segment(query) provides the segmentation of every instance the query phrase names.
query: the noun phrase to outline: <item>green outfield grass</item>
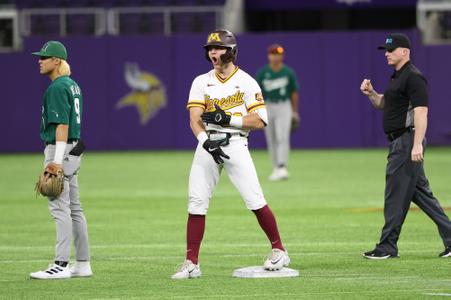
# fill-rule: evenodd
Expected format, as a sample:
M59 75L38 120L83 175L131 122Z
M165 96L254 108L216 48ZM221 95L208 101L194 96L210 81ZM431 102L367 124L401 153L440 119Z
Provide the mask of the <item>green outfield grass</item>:
M384 261L367 261L360 254L373 248L378 239L383 220L382 211L386 149L367 150L323 150L293 151L291 158L291 177L288 181L275 183L267 180L271 168L266 151L253 151L253 156L266 197L277 218L282 237L292 259L291 267L300 270L300 278L272 279L239 279L230 277L235 268L261 264L271 249L253 214L246 207L224 173L211 203L200 260L203 276L199 280L173 281L168 278L184 258L188 175L193 152L151 152L85 153L79 179L82 199L89 225L94 277L87 279L74 279L55 281L29 280L28 273L45 267L52 261L55 231L44 197L36 198L33 190L42 162L42 155L0 155L0 298L11 299L274 299L369 299L439 298L451 294L451 260L436 257L443 249L436 227L421 211L411 211L407 218L399 244L401 258ZM451 148L428 148L425 167L435 194L444 206L451 207Z

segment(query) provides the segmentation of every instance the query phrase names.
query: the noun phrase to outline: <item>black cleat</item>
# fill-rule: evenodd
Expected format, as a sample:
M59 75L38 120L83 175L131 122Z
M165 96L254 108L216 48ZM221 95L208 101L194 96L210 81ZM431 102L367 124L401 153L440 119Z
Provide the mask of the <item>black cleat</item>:
M451 257L451 246L447 246L444 251L439 254L439 258L440 257L444 258Z
M382 251L376 248L377 249L363 253L363 257L368 258L366 259L381 260L392 258L398 258L400 257L396 254L393 254Z

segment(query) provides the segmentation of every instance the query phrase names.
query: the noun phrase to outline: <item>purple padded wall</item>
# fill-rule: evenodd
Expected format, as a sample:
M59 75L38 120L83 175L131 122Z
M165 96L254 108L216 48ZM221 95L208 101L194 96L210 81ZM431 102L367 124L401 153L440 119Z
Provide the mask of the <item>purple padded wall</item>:
M84 109L82 134L90 150L163 149L185 149L194 147L196 141L189 128L188 115L185 106L192 80L198 75L209 71L211 67L205 59L202 47L206 38L203 34L185 34L166 37L155 35L131 37L73 37L62 40L67 46L74 79L81 85L84 96ZM360 94L359 88L362 78L371 78L376 89L382 93L393 70L386 64L383 51L377 51L376 46L385 40L385 32L335 32L331 33L303 33L243 34L237 36L239 46L238 65L253 76L266 61L266 47L273 42L281 43L286 49L286 63L296 71L299 77L302 121L301 128L292 135L292 146L297 147L369 147L386 145L381 125L381 113L372 108L368 100ZM29 54L39 49L46 40L39 38L30 38L25 41L23 52L0 55L0 66L12 72L2 72L2 117L0 123L4 136L0 143L0 152L33 151L42 151L42 144L39 139L39 127L42 96L50 80L39 74L37 59ZM422 46L416 32L408 32L413 44L412 60L424 73L429 80L430 92L430 116L427 136L430 144L451 145L451 123L449 119L451 91L448 87L451 67L450 46ZM148 122L142 122L136 106L117 107L120 100L132 92L124 77L126 63L135 63L144 73L143 77L153 85L152 96L145 98L144 94L134 93L134 100L149 105L158 104L157 94L164 90L166 95L166 103ZM251 133L250 143L252 147L265 147L263 132ZM152 81L146 73L154 74L162 84Z

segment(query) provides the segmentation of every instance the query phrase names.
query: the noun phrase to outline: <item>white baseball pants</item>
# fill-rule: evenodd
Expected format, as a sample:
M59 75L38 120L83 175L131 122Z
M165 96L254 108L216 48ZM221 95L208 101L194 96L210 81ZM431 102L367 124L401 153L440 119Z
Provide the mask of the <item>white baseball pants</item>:
M246 138L234 136L230 140L230 145L220 147L231 159L224 159L224 164L219 165L215 163L212 156L199 143L196 149L189 177L189 195L188 212L191 214L206 215L208 210L210 200L214 189L219 181L221 172L224 167L233 185L236 187L245 203L246 207L251 210L256 210L261 208L267 204L265 199L259 182L254 164L248 148L248 142Z

